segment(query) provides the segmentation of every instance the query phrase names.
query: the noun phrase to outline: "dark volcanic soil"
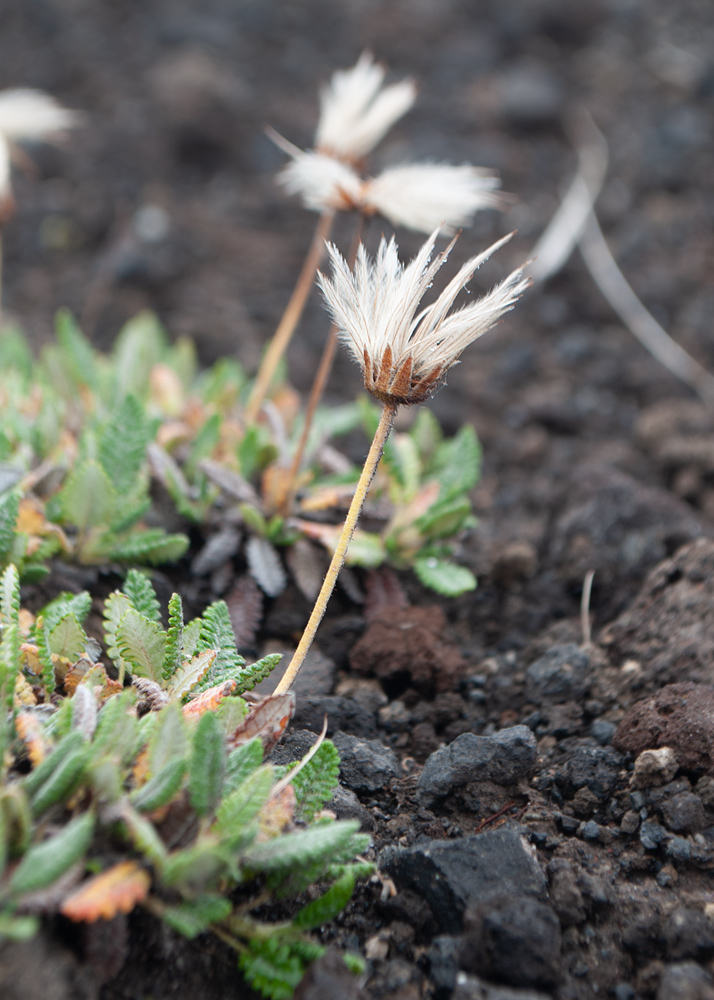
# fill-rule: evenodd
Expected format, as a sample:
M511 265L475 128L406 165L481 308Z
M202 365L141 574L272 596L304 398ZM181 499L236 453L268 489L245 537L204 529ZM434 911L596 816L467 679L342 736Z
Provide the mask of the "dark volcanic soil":
M714 617L714 417L621 327L576 255L550 284L533 290L497 331L471 349L431 405L449 430L472 420L485 448L485 470L474 497L481 525L463 544L461 558L480 578L476 593L439 603L407 577L400 579L413 606L441 605L428 613L390 609L386 629L373 605L369 614L339 595L319 635L323 688L301 693L294 730L318 728L327 707L343 760L343 790L334 809L363 818L384 878L362 887L347 911L323 936L369 958L362 997L507 1000L714 999ZM418 104L377 151L377 166L411 156L495 167L518 199L505 217L484 212L454 250L460 260L511 228L520 232L482 279L491 283L529 254L576 167L565 129L570 113L585 105L609 141L612 161L597 213L624 274L658 320L708 368L714 370L712 341L714 9L700 0L565 0L309 2L6 0L0 12L0 86L37 85L87 113L86 126L62 150L38 149L36 177L17 176L18 213L5 234L4 305L40 344L59 305L75 310L99 346L109 344L122 320L145 306L158 311L172 335L193 334L204 361L234 350L251 371L290 293L314 220L275 189L273 177L283 158L261 133L267 121L296 143L309 145L316 120L318 85L368 46L399 75L415 75L422 85ZM102 943L84 941L84 965L54 937L0 960L1 993L9 998L249 997L231 956L210 941L185 944L143 916L133 915L112 959L91 963ZM289 353L291 377L301 391L308 387L328 322L314 302ZM290 591L269 610L262 639L293 641L307 610ZM328 961L302 989L303 1000L346 995ZM584 648L578 612L584 576L593 569L593 644ZM331 380L332 399L358 391L357 376L343 356ZM405 254L419 245L419 236L398 234ZM394 650L394 619L401 623L404 644ZM42 960L53 976L28 974Z

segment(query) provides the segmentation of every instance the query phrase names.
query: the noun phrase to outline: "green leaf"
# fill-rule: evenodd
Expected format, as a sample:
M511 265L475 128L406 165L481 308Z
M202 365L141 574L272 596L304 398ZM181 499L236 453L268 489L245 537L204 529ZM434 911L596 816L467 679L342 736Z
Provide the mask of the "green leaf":
M170 762L177 759L185 759L188 755L189 745L187 728L179 704L173 703L162 709L159 715L159 721L149 741L149 771L151 775L157 774Z
M164 679L169 680L181 666L183 658L183 629L184 625L182 601L181 596L177 593L173 593L168 604L168 627L166 649L162 673Z
M123 806L122 817L130 839L138 851L161 873L165 864L167 857L166 849L153 824L132 807L129 803L125 802Z
M37 817L54 805L65 801L74 793L81 783L90 759L91 751L89 747L83 746L64 756L52 773L31 798L31 809L33 817Z
M53 654L63 657L75 663L85 652L88 637L74 615L70 613L64 616L52 630L49 634L48 641L49 650Z
M457 494L469 491L477 482L480 474L481 448L473 427L465 424L454 437L438 444L429 473L437 479L441 485L441 499L446 500Z
M25 380L29 380L32 376L34 364L34 357L25 337L19 327L12 325L5 325L0 333L0 372L7 373L11 369L16 370Z
M185 554L189 545L189 539L184 534L167 534L163 529L157 528L142 530L134 530L124 539L112 545L106 557L125 562L144 562L152 565L156 565L167 562L175 562Z
M417 416L409 433L414 440L423 463L430 464L437 447L444 437L439 422L431 410L426 407L420 407Z
M334 791L338 784L340 759L337 749L331 741L325 739L315 754L293 779L292 784L296 795L298 818L311 823L316 812L322 809L331 799Z
M333 855L340 854L352 843L354 835L360 826L357 820L345 820L315 825L309 829L283 835L262 843L253 845L245 852L243 859L247 867L256 872L282 872L301 869L330 861Z
M293 925L302 930L310 930L315 929L332 920L342 911L349 901L353 893L355 881L354 873L348 870L319 898L309 903L301 909L293 920Z
M189 479L193 481L198 463L212 454L220 439L221 424L222 420L220 414L214 412L205 422L195 437L185 464L185 472Z
M215 844L199 841L190 847L170 854L166 860L162 874L162 881L169 886L175 886L186 893L203 892L207 886L214 884L225 875L228 865L227 859L222 852Z
M255 771L261 765L263 758L263 749L260 739L256 737L245 744L236 748L229 754L226 762L224 786L224 793L226 797L243 783L251 773Z
M288 944L270 946L274 943L251 941L247 952L240 954L238 964L247 982L258 992L269 1000L291 1000L304 974L304 965L297 956L291 955Z
M203 678L207 676L215 660L215 650L204 650L188 661L183 663L181 667L171 678L166 685L166 691L171 698L181 699L195 688Z
M58 834L30 848L14 872L9 884L10 893L18 895L43 889L52 884L85 854L92 840L95 820L92 813L85 813L70 821Z
M161 622L160 606L153 586L147 574L136 569L130 569L126 576L122 590L138 613L151 621Z
M219 923L227 918L233 909L229 900L222 896L208 893L198 895L195 899L185 900L179 905L167 907L162 913L162 919L170 926L186 937L193 938L207 930L211 924Z
M425 539L432 540L451 537L461 529L471 513L471 503L466 495L456 495L452 499L435 502L427 512L415 521L415 525Z
M270 764L266 764L253 771L238 787L224 798L218 808L215 822L212 828L221 839L230 846L240 843L245 836L248 825L258 814L270 795L274 781L274 769Z
M20 669L20 633L17 624L9 624L2 629L2 638L0 642L0 712L4 714L4 710L12 711L16 679ZM1 708L4 702L5 709Z
M56 329L56 335L61 351L62 362L64 367L76 381L90 387L94 386L98 378L98 374L95 355L89 342L81 331L72 315L65 309L61 309L57 312L55 321Z
M0 912L0 940L5 939L18 942L24 941L34 937L39 929L40 923L38 917L28 916L16 916L9 910L4 912Z
M206 712L200 718L193 735L192 753L190 757L188 790L190 802L197 814L202 817L212 815L220 801L224 777L225 757L225 742L223 733L213 712Z
M0 494L0 559L6 558L12 549L15 536L15 528L18 514L20 497L19 492L14 490Z
M149 620L130 607L122 616L116 628L115 637L116 647L120 654L131 666L132 672L159 682L161 679L166 647L166 634L157 622Z
M11 624L19 625L20 598L20 584L18 572L14 565L10 564L5 570L0 578L0 624L6 626Z
M202 688L206 688L219 683L224 680L237 677L236 668L241 669L246 661L237 651L235 637L230 619L230 615L226 602L221 600L214 602L207 608L202 616L199 646L199 650L210 649L217 651L217 656Z
M107 653L117 667L119 674L119 678L122 682L127 669L127 665L116 645L116 634L119 623L124 615L132 606L129 597L115 590L104 602L103 622L104 626L104 638L107 649Z
M150 372L154 365L161 361L167 347L166 336L156 316L152 313L145 311L132 318L121 330L115 342L113 354L114 367L117 374L119 395L123 396L131 393L141 399L146 395L149 385Z
M99 439L98 453L100 461L118 493L123 496L131 491L146 460L146 451L150 438L148 421L141 404L135 396L130 394L125 397L104 428Z
M367 568L373 568L382 564L386 557L386 550L379 535L359 529L357 529L350 542L345 562L349 565L355 565Z
M167 762L161 770L150 778L141 788L135 790L130 797L131 804L140 812L150 812L168 804L176 795L181 787L187 766L185 760L175 759Z
M44 759L36 768L22 779L23 787L30 798L48 781L64 760L78 749L84 747L85 741L81 733L77 730L73 730L61 739L51 754ZM72 709L68 699L68 708Z
M231 678L237 681L236 693L241 694L252 689L259 683L270 675L282 658L282 653L269 654L252 664L240 668L236 671L229 671L223 675L225 679Z
M422 468L422 464L417 445L413 438L407 434L397 434L394 438L394 449L397 462L397 468L399 480L407 500L412 498L419 487Z
M41 613L47 628L51 632L60 621L68 614L72 614L78 623L82 623L91 609L92 597L88 592L84 591L77 594L63 592L45 606Z
M465 567L457 565L451 562L431 556L415 559L414 566L414 571L423 585L444 596L453 597L476 588L477 582L472 572Z
M85 533L91 528L102 527L110 521L118 499L117 494L107 474L99 463L91 458L80 462L75 466L57 497L61 511L61 515L65 523L76 525L81 532Z

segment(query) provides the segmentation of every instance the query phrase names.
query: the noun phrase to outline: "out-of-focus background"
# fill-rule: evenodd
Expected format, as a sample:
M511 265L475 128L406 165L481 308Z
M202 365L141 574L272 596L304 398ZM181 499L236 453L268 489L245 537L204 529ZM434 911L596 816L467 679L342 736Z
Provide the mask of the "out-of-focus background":
M37 176L15 175L19 211L5 233L5 306L39 343L49 335L53 310L64 304L78 314L98 345L109 344L122 321L143 307L157 310L172 335L195 335L203 361L235 350L251 371L282 310L312 233L314 218L278 189L273 178L285 158L262 133L268 122L297 145L311 144L318 113L318 90L336 68L352 66L365 47L389 65L392 80L411 74L421 84L417 105L384 140L371 161L376 168L406 159L467 162L495 168L518 200L506 215L485 211L462 237L457 260L514 227L519 235L482 279L493 283L533 247L577 165L563 125L572 109L585 105L610 142L610 174L598 205L599 217L622 268L654 315L705 362L714 362L710 333L714 294L710 281L714 245L713 206L714 10L706 0L492 0L302 0L298 3L260 0L5 0L0 13L0 87L39 86L86 114L86 123L60 150L44 145L33 152ZM617 325L576 255L560 276L531 297L502 333L468 355L464 370L495 349L511 378L539 366L534 326L556 339L569 365L590 350L588 337L623 347L608 363L619 372L651 365L649 392L656 393L660 375ZM293 380L305 389L327 324L315 299L289 358ZM417 246L420 238L402 231L397 236L406 254ZM344 359L332 387L353 373ZM446 412L456 403L442 394L435 405ZM466 389L470 379L460 371L452 380ZM350 225L346 220L337 237L347 242Z

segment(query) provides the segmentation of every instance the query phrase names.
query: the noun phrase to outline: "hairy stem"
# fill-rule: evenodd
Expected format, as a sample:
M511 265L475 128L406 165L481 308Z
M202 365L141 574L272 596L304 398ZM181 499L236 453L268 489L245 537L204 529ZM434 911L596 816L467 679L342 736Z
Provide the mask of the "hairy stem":
M254 424L278 365L286 350L301 316L313 285L314 279L324 251L325 240L329 237L334 219L334 212L325 212L319 218L313 239L294 290L274 335L262 360L244 415L246 425Z
M316 374L311 389L305 413L304 423L299 442L290 467L279 511L283 516L287 516L290 510L300 469L316 409L322 397L325 385L331 371L337 344L337 326L333 323L330 328ZM348 260L349 269L353 269L363 229L364 216L360 214L354 232Z
M326 610L327 604L334 588L339 573L344 563L348 547L353 536L360 513L394 421L399 403L385 403L378 426L363 468L331 561L309 619L294 655L284 675L275 690L275 694L283 693L290 688L303 662Z

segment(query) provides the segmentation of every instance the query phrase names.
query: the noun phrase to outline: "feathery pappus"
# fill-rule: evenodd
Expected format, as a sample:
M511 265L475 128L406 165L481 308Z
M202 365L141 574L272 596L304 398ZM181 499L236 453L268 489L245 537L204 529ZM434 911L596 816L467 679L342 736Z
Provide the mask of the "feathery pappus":
M511 233L466 262L432 303L420 309L421 301L439 269L445 264L456 239L432 261L432 255L438 233L436 229L409 264L402 265L395 240L382 238L375 257L371 259L361 243L353 271L334 245L327 244L333 275L318 274L318 281L340 336L362 368L365 386L372 395L386 403L412 404L421 402L431 395L468 345L488 331L510 309L532 282L524 273L526 264L515 270L487 294L459 309L451 311L456 299L480 265L511 238Z
M29 88L16 88L0 91L0 222L12 211L11 164L13 144L24 141L48 141L77 126L81 119L79 114L63 107L51 96L41 91Z

